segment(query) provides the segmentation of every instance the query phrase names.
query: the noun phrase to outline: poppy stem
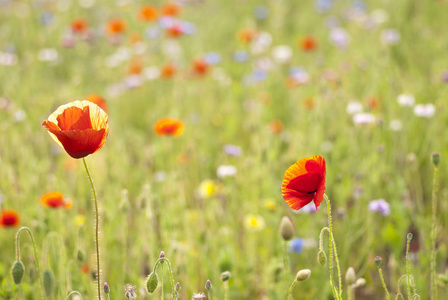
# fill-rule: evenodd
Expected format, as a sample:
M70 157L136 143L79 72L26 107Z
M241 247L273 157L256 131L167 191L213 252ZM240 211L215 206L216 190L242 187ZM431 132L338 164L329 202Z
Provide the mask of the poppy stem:
M292 296L292 292L294 287L297 282L297 280L294 280L291 284L288 291L288 300L292 300L293 299Z
M34 254L37 272L41 286L42 292L42 298L46 299L46 297L44 291L45 291L41 274L39 262L39 258L37 254L37 249L34 237L31 231L28 227L21 227L16 234L15 240L16 248L16 261L20 261L20 236L21 232L26 231L27 231L29 235L33 245Z
M381 266L380 268L379 266L378 270L380 277L381 282L383 287L385 291L385 296L386 300L390 300L390 295L385 282L382 270Z
M84 157L82 159L84 164L87 175L92 189L95 207L95 218L96 216L95 223L95 243L96 249L97 277L97 284L98 296L98 300L101 300L101 285L100 272L101 274L100 265L100 261L99 240L99 217L98 204L95 187Z
M406 266L407 284L407 294L408 300L411 300L411 285L410 272L410 268L409 255L410 241L412 240L412 236L409 232L407 236L406 256Z
M436 164L434 167L433 179L432 202L432 207L431 230L431 263L430 267L431 273L431 299L436 300L438 299L438 294L436 278L436 248L437 228L436 211L437 211L438 187L438 167Z
M76 294L77 295L81 297L83 296L77 291L72 291L66 296L65 300L71 299L71 296Z
M330 200L326 194L324 194L325 200L326 198L328 213L329 243L330 261L329 265L330 269L330 281L333 287L333 259L335 260L337 268L338 274L339 289L334 288L336 291L336 296L335 294L336 299L340 299L342 294L342 280L340 268L338 255L337 252L336 244L334 240L332 229L331 208Z

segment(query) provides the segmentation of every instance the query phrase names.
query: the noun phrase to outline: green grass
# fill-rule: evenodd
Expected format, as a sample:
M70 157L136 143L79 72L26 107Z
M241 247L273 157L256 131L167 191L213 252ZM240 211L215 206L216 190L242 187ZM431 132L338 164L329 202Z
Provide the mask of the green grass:
M351 1L336 1L329 13L316 14L313 1L209 1L184 7L181 17L197 25L196 34L175 40L182 50L181 57L173 59L162 50L170 39L163 36L158 40L142 39L148 49L140 58L144 67L159 66L174 60L180 69L172 80L145 81L142 87L116 95L111 94L109 87L120 82L127 76L128 60L113 68L106 65L107 58L121 48L132 49L126 37L133 32L144 33L147 26L138 22L135 17L142 1L134 1L124 7L98 0L91 8L83 8L74 0L68 10L58 11L61 1L49 2L15 1L0 7L0 52L9 44L15 45L18 65L0 67L0 95L9 99L11 107L0 110L0 192L5 200L1 208L12 208L19 212L22 225L31 228L37 242L42 270L51 269L57 281L56 299L61 299L72 289L78 290L86 299L93 299L96 290L92 276L81 271L83 263L95 270L93 233L94 219L90 188L81 161L75 161L70 169L64 166L69 157L48 135L41 124L58 106L94 93L103 95L108 102L110 134L103 150L86 158L97 189L101 210L102 279L111 285L112 299L123 299L123 285L130 283L137 286L138 299L151 299L159 297L139 294L162 249L173 266L174 280L182 284L181 299L189 299L194 292L203 291L207 278L213 283L213 299L223 299L224 287L220 280L221 271L231 271L230 299L283 299L297 271L304 268L312 271L311 278L294 286L295 299L332 299L328 268L322 268L316 260L318 235L327 222L325 204L316 214L295 214L282 199L281 184L285 170L301 157L321 154L327 161L327 192L333 204L333 229L343 273L351 266L368 283L355 291L359 299L381 299L384 292L373 260L376 255L383 257L383 272L391 294L395 295L397 281L406 271L405 259L406 233L413 232L412 248L420 245L411 267L420 297L429 300L432 165L429 158L432 152L441 152L437 273L446 271L448 217L445 158L448 154L446 139L448 85L440 80L440 73L448 68L448 40L444 31L448 5L445 1L368 1L368 13L375 9L385 9L390 20L368 31L360 24L341 17ZM290 65L304 67L311 77L309 84L289 89L285 85L289 65L274 65L266 81L250 86L242 84L243 77L253 71L254 55L249 62L238 64L232 60L233 50L251 50L237 39L237 34L243 27L271 33L273 46L288 45L294 50ZM0 235L0 296L6 299L38 299L40 292L29 237L22 236L22 260L27 270L22 285L15 287L10 272L14 259L14 229L2 229ZM119 46L110 45L104 36L98 36L91 45L78 39L73 49L63 49L60 42L74 17L83 17L102 35L104 23L111 17L122 17L128 21L128 30ZM305 248L301 254L290 254L290 271L283 268L283 242L278 231L280 218L289 215L296 226L296 237L315 241L317 247ZM204 78L188 79L185 75L192 59L211 51L221 53L222 61L217 67L231 79L226 85L209 74ZM357 99L366 107L368 97L376 97L381 105L371 111L382 122L356 127L346 109L349 101ZM351 37L348 49L341 51L329 42L325 19L336 15ZM166 115L185 122L185 133L179 138L160 137L154 133L153 124ZM402 92L414 95L417 103L434 103L436 114L429 120L415 116L412 108L400 107L396 100ZM40 205L40 195L55 189L73 200L72 210L51 210ZM196 191L202 180L213 179L223 187L219 195L206 199L197 198ZM388 217L368 211L369 200L385 198L392 206ZM296 46L303 35L314 35L320 44L315 52L304 53ZM381 31L387 28L397 29L402 35L398 45L385 45L380 40ZM266 227L256 233L244 227L245 215L262 215ZM235 165L239 171L234 178L218 179L215 170L222 164ZM38 52L43 48L55 48L60 56L57 63L38 61ZM255 20L251 12L257 4L265 4L270 10L270 17L262 22ZM221 148L230 142L243 148L242 157L228 157ZM276 118L283 123L284 131L277 135L271 132L269 123ZM321 74L331 68L339 77L335 84L324 80ZM39 22L42 12L53 12L53 22L46 27ZM395 119L402 121L403 129L397 132L391 130L388 123ZM16 110L24 110L26 118L19 122L13 120ZM314 98L315 109L307 110L303 102L310 97ZM264 204L266 199L274 199L277 208L269 211ZM85 226L76 226L75 217L85 215ZM165 271L165 296L170 294L169 280ZM166 172L166 181L156 181L157 172ZM443 299L448 290L441 285L438 299ZM331 151L322 151L323 142L332 143ZM128 205L123 205L123 190L128 190ZM78 250L86 254L84 262L78 260ZM359 197L354 197L354 190L364 191ZM271 57L270 50L258 57ZM407 159L412 152L416 161ZM181 164L180 156L189 158Z

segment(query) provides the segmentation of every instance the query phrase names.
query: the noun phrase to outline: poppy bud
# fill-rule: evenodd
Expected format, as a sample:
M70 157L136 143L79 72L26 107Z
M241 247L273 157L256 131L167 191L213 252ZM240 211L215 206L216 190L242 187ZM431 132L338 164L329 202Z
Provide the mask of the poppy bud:
M308 269L305 269L298 271L296 275L296 281L303 281L307 280L310 276L311 275L311 271Z
M226 271L222 273L221 276L221 280L224 282L228 281L231 277L231 273L228 271Z
M356 275L354 269L351 267L349 267L346 273L345 278L347 284L351 285L355 283L356 279Z
M164 251L161 251L159 256L159 260L161 258L165 258L165 254ZM161 260L160 263L162 264L166 261L163 260Z
M15 261L11 270L13 279L15 284L18 285L20 284L23 278L24 274L25 268L22 262L20 261Z
M152 294L156 289L158 285L158 277L156 273L152 272L148 277L145 284L146 289L149 294Z
M360 278L356 280L355 286L357 287L361 287L365 285L366 284L366 280L364 278Z
M180 292L181 288L181 286L179 282L178 281L175 287L175 291L176 293Z
M53 272L50 270L48 269L43 272L43 284L45 292L45 293L47 296L47 297L51 298L54 292L55 286L55 280Z
M402 294L400 293L399 292L395 298L395 300L404 300L404 298Z
M205 289L208 291L210 291L212 289L212 285L210 280L207 280L205 285Z
M280 224L280 233L282 237L285 241L288 241L292 239L294 235L295 231L295 227L293 223L289 217L285 216L283 217L282 218Z
M325 267L326 265L327 258L325 252L322 250L321 249L318 253L318 255L317 259L319 263L322 267Z
M413 236L413 234L412 233L408 233L407 236L407 241L410 242L412 240Z
M77 252L77 258L80 262L84 262L85 260L86 254L84 250L80 249L78 249Z
M432 162L436 168L437 166L438 168L438 166L440 162L440 154L438 153L433 153L431 157Z
M382 258L378 256L376 256L374 260L375 263L378 269L380 269L382 266Z
M109 294L110 292L110 288L108 284L106 283L108 282L104 282L104 290L105 294Z

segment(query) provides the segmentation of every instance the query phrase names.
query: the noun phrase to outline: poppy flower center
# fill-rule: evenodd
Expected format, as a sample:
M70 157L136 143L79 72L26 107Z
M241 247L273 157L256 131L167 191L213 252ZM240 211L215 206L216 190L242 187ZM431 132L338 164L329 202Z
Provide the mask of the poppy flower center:
M16 217L13 215L4 215L3 218L2 223L5 225L14 225L16 222Z

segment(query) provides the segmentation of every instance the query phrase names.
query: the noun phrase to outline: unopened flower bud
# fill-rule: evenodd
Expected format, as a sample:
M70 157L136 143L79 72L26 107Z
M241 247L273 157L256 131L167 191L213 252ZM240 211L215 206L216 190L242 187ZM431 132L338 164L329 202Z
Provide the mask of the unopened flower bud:
M181 288L181 286L179 282L177 282L175 286L175 291L176 293L180 292Z
M158 285L158 277L157 273L153 272L148 276L148 277L145 284L146 289L149 294L152 294L156 289Z
M110 292L110 288L108 284L106 283L108 282L104 282L104 292L105 294L109 294Z
M165 258L165 254L164 251L161 251L159 256L159 260L161 258ZM160 263L163 264L164 262L164 260L161 260Z
M431 157L432 162L436 168L437 166L438 168L438 166L440 162L440 154L438 153L433 153Z
M80 262L84 262L86 257L86 254L84 250L80 249L78 249L77 252L77 258Z
M11 270L13 279L15 284L18 285L20 284L23 278L25 270L25 268L22 262L20 261L15 261L15 263L13 265Z
M325 267L326 266L327 258L325 252L322 250L321 249L318 253L317 259L319 263L322 267Z
M55 279L52 271L48 269L43 272L43 277L42 279L45 292L46 296L52 299L54 291L55 287Z
M376 256L374 260L375 263L378 269L380 269L382 266L382 258L378 256Z
M345 275L345 280L348 285L351 285L355 283L356 279L356 275L354 269L351 267L349 267Z
M360 278L356 280L355 286L357 287L361 287L365 285L366 284L366 280L364 278Z
M212 289L212 285L210 280L207 280L205 285L205 289L208 291L210 291Z
M221 276L221 280L224 282L228 281L231 277L231 273L228 271L226 271L222 273Z
M298 271L296 275L296 281L303 281L307 280L310 276L311 275L311 271L308 269L305 269Z
M408 233L407 235L407 239L409 243L412 239L413 237L413 234L412 233Z
M282 218L280 224L280 233L282 237L285 241L288 241L292 239L294 235L295 231L295 227L293 223L289 217L285 216L283 217Z

